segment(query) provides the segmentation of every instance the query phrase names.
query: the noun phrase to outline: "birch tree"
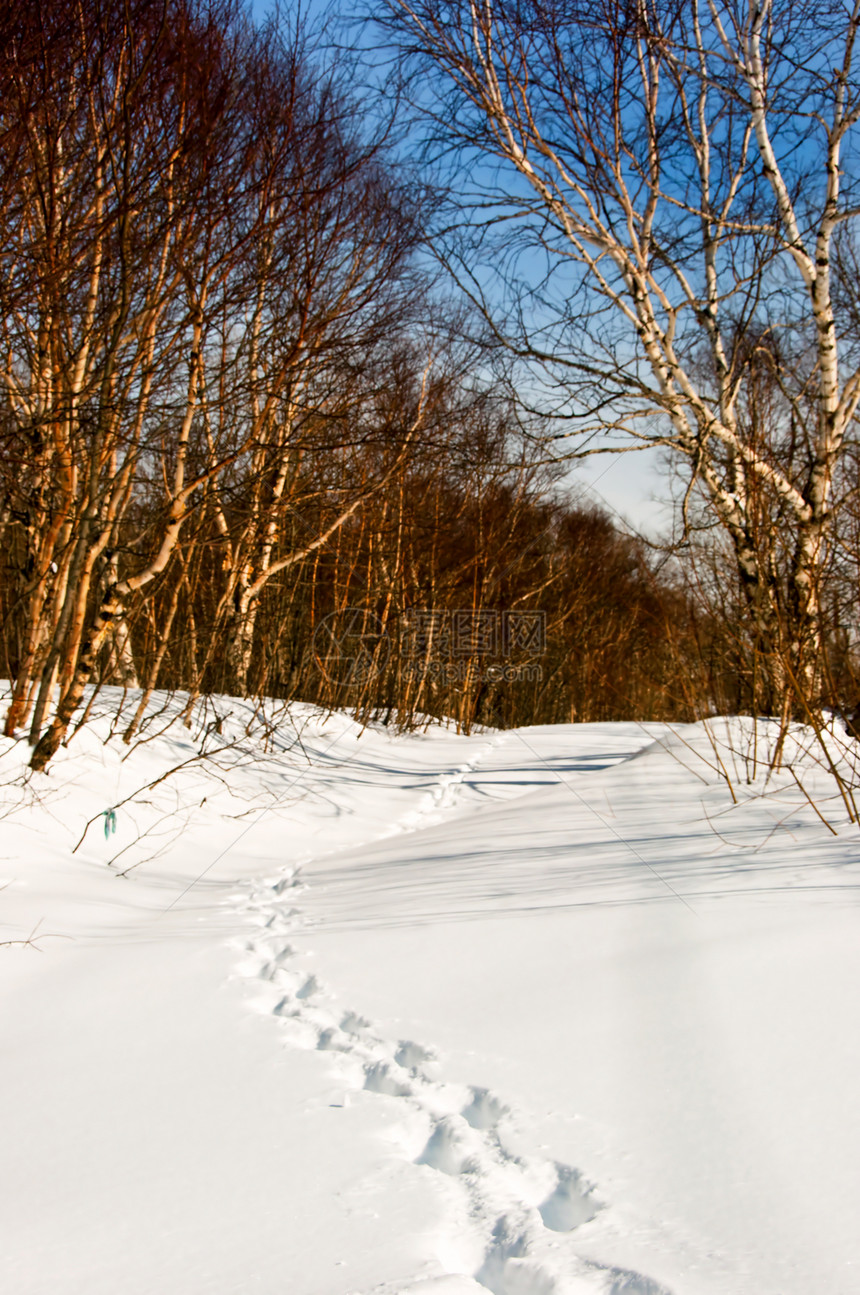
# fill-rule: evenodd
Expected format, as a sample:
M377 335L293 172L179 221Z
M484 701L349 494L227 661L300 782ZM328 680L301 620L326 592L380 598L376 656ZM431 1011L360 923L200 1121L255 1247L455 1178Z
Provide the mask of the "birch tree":
M134 5L70 6L44 4L7 14L2 64L3 138L12 197L3 207L2 350L0 382L7 419L29 459L21 502L29 571L25 642L5 729L12 733L33 705L33 768L43 769L62 740L103 647L123 624L127 602L169 563L198 486L213 470L193 461L208 332L220 321L236 258L253 229L236 198L244 180L247 118L234 111L228 130L224 110L243 96L234 58L244 37L226 9L193 12L184 6L139 0ZM161 498L151 525L130 544L129 510L146 482ZM40 733L56 682L60 696L48 729ZM238 451L230 445L216 468Z
M265 146L261 159L252 161L252 187L258 202L254 242L244 258L245 318L237 361L242 367L244 399L240 414L252 422L249 455L231 472L214 479L207 503L217 530L224 582L215 620L223 626L224 685L243 693L247 690L258 608L268 582L323 546L390 475L390 467L377 478L349 484L349 473L341 470L338 484L322 466L309 492L305 463L339 462L361 443L360 416L377 350L393 347L396 333L405 327L420 294L411 259L420 238L421 197L390 171L381 142L367 135L359 113L338 78L307 66L299 45L289 46L270 32L270 47L255 79L252 112ZM284 548L289 521L311 508L315 515L298 546ZM212 408L205 409L210 436L216 423L237 413L217 395ZM321 523L313 498L320 493L334 503ZM254 173L261 164L266 171L264 184ZM220 451L217 435L211 445L216 459Z
M462 235L443 252L511 354L542 366L555 415L580 437L577 454L663 446L684 466L684 525L697 498L703 498L730 543L773 697L817 699L821 643L820 586L836 515L846 495L842 466L855 436L860 368L845 340L850 323L839 310L834 271L835 238L858 217L856 132L860 102L856 44L860 7L854 0L688 0L672 5L650 0L389 0L383 24L402 53L416 100L430 122L429 147L456 149L469 170L456 179ZM765 370L773 394L767 419L756 396ZM764 547L758 540L764 515L778 532Z

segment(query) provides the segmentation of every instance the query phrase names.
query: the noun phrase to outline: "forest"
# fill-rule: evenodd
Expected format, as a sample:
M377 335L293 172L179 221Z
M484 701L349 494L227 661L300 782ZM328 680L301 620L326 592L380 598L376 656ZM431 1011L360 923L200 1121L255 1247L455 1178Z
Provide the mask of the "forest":
M672 30L669 11L613 6L494 8L391 3L377 35L399 50L385 88L359 75L364 45L346 51L290 10L262 21L229 0L47 0L4 8L0 26L0 613L4 675L12 682L4 733L30 736L33 769L44 770L106 684L125 689L122 734L131 743L156 689L188 693L187 714L210 693L305 700L404 727L447 716L460 727L622 719L687 720L734 712L807 718L854 709L860 512L857 501L855 354L860 336L853 212L844 192L819 195L809 176L831 176L856 109L848 74L807 86L808 105L836 104L820 158L806 121L738 90L753 63L705 76L707 30ZM676 521L662 536L635 534L580 487L577 456L661 448ZM798 32L762 35L777 69ZM453 156L474 159L474 193L461 193ZM524 283L540 255L550 267L538 287ZM437 99L422 103L415 84L435 79ZM496 179L491 161L512 166L518 182ZM808 229L815 235L809 268L798 250ZM780 170L781 151L801 159L793 174ZM804 182L813 197L798 216Z

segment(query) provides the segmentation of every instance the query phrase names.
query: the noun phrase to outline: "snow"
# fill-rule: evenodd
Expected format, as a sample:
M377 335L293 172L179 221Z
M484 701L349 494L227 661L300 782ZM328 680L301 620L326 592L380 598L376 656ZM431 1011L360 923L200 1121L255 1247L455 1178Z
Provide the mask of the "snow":
M22 780L26 743L0 745L0 940L35 940L0 948L3 1023L0 1289L23 1295L144 1295L481 1295L856 1295L860 1286L860 1131L855 1090L860 1067L859 841L816 751L801 732L788 742L796 774L752 775L752 753L772 740L770 727L737 720L703 726L573 725L462 735L438 725L403 736L297 705L270 709L267 725L249 704L222 697L199 709L189 730L177 719L184 699L158 698L141 742L129 749L109 730L118 696L108 690L48 774Z

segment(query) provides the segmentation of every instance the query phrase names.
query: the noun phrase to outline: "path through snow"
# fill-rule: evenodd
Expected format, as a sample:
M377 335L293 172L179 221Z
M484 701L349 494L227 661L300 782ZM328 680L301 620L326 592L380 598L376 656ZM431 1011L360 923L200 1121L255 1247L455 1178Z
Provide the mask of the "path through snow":
M738 803L715 770L713 745L700 728L666 731L634 725L563 726L463 737L439 728L403 737L295 706L261 745L246 703L214 698L223 731L209 763L195 762L199 734L166 724L183 699L159 698L147 741L131 752L108 737L117 696L107 690L105 710L60 753L50 776L19 784L27 743L0 743L2 940L44 932L41 949L1 949L3 1173L0 1177L0 1290L25 1295L574 1295L859 1295L860 1135L855 1086L860 1067L860 848L809 759L803 778L839 831L833 837L789 776L749 785L742 724L718 732ZM117 807L117 836L101 832L108 808Z
M350 1092L362 1090L407 1103L412 1117L403 1132L404 1150L415 1163L457 1180L460 1191L458 1215L451 1237L440 1238L439 1251L453 1265L450 1277L396 1285L400 1295L421 1291L457 1294L484 1287L497 1295L667 1295L666 1288L642 1274L581 1259L570 1249L562 1253L553 1234L568 1234L594 1218L603 1205L596 1188L576 1168L561 1162L523 1155L507 1144L506 1119L511 1113L501 1098L485 1088L446 1083L441 1079L434 1049L411 1039L385 1040L359 1012L337 1009L316 976L295 966L295 949L289 938L300 927L301 915L292 902L303 888L296 877L294 888L280 882L252 890L245 910L259 922L264 934L246 945L240 971L267 987L254 1003L272 1011L294 1046L337 1054L336 1073L347 1104ZM474 1282L456 1281L456 1275L472 1272ZM459 772L473 771L474 763Z

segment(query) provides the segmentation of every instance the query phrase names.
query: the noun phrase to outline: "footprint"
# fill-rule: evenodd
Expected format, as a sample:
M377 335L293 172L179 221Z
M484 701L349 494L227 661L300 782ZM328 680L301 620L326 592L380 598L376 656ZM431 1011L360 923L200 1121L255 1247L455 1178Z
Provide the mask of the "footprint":
M470 1149L464 1136L462 1117L449 1116L443 1118L436 1124L424 1150L414 1163L421 1165L427 1165L445 1174L454 1176L459 1175L462 1171Z
M410 1086L396 1075L390 1063L378 1061L365 1066L365 1079L364 1086L365 1090L389 1096L404 1097L412 1095Z
M315 975L311 974L299 990L297 991L296 996L299 1000L305 1001L317 994L321 992L321 987Z
M346 1033L358 1036L371 1027L371 1022L359 1014L352 1011L347 1011L341 1020L340 1027Z
M412 1041L406 1040L401 1040L395 1054L395 1059L398 1064L406 1069L416 1072L423 1065L437 1061L437 1054L432 1050Z
M349 1039L344 1038L342 1031L336 1026L323 1028L320 1032L317 1044L317 1050L324 1051L349 1052L353 1046Z
M552 1231L567 1232L593 1219L601 1208L601 1204L594 1195L593 1186L585 1181L579 1171L569 1166L556 1163L557 1185L539 1209L544 1225Z
M486 1089L472 1087L471 1092L471 1100L462 1111L463 1118L474 1128L478 1130L494 1130L502 1118L509 1113L509 1109L495 1096Z
M271 913L262 925L261 929L275 933L290 929L293 924L290 919L299 915L299 909L292 908L288 910L277 910Z
M287 945L278 953L264 962L257 974L259 979L269 981L274 980L278 972L282 969L283 965L294 955L294 950L291 945Z
M497 1295L556 1295L557 1289L555 1280L543 1271L537 1263L527 1258L528 1240L515 1223L506 1215L498 1219L493 1230L492 1241L481 1267L475 1274L475 1280Z
M299 875L301 870L297 868L288 873L269 887L271 891L275 895L279 896L289 889L304 888Z

